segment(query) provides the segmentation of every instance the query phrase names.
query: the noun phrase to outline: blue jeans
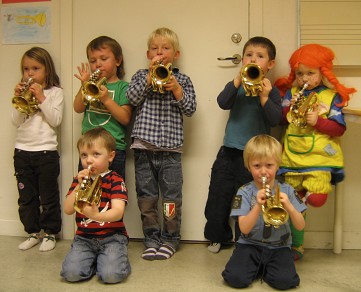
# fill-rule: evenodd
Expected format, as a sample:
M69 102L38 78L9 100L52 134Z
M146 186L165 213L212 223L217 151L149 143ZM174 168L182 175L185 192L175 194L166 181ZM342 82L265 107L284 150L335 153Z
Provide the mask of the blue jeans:
M76 235L69 251L62 265L62 270L60 274L64 279L70 282L76 282L89 279L97 273L100 279L105 283L118 283L127 278L131 271L130 264L128 258L128 240L126 236L118 234L101 239L89 239Z
M145 246L159 248L162 243L167 243L177 250L179 246L182 208L182 191L183 179L181 159L181 154L179 153L164 151L151 151L135 149L134 152L135 170L136 188L139 210L140 208L143 228ZM162 197L163 218L161 223L158 214L158 202L160 193Z

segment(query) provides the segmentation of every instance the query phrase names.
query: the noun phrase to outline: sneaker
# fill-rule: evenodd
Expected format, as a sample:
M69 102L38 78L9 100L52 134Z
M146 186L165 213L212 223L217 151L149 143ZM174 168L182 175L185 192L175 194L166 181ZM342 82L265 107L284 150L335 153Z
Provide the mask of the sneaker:
M21 243L18 247L21 250L27 250L40 243L39 235L36 233L31 233L33 234L29 234L29 236L25 241Z
M46 234L45 232L43 239L43 240L39 248L39 250L45 252L45 251L49 251L55 248L56 241L55 239L55 235L51 234Z
M211 242L208 247L208 250L213 253L217 253L219 252L221 247L221 243Z

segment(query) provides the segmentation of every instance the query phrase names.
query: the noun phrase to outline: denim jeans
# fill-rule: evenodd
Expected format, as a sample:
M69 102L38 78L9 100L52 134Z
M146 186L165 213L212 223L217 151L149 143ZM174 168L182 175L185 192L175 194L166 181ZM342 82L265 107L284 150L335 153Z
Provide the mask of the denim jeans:
M61 229L61 213L58 177L60 172L59 155L57 151L24 151L19 149L15 149L14 154L14 166L19 195L18 203L19 209L19 216L24 228L27 233L38 233L43 229L45 233L52 234L57 234Z
M181 153L162 151L153 151L134 149L136 189L139 209L140 209L143 228L145 246L159 248L162 243L168 243L177 250L179 246L182 208L182 191L183 179L181 159ZM162 204L163 214L162 219L159 219L158 208L158 202L160 194L162 197Z
M128 258L128 240L126 236L118 234L101 239L89 239L76 235L69 251L62 265L62 270L60 274L64 279L70 282L76 282L89 279L97 273L100 279L105 283L118 283L127 278L131 271L130 264Z

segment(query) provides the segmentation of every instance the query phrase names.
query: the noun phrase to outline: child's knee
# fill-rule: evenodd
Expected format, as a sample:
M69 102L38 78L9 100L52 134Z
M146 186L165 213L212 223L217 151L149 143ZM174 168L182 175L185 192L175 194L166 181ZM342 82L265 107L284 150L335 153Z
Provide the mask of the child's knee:
M120 273L116 273L111 271L105 272L104 271L101 273L99 273L99 277L104 283L111 284L119 283L126 279L128 277L129 273L129 272L124 271Z
M61 276L68 282L78 282L84 280L85 280L84 276L80 275L81 274L77 271L64 271L64 269L61 273Z
M225 282L232 287L237 288L245 288L249 286L252 282L252 279L246 279L239 273L233 273L227 270L225 270L222 272L222 276Z

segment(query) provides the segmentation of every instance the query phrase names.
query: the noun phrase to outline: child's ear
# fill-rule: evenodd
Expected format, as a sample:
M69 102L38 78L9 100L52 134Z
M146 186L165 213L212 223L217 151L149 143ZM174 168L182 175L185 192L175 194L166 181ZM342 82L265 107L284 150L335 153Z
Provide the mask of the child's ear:
M275 60L270 60L268 63L268 67L267 65L268 70L272 69L275 65Z
M176 51L173 58L174 60L180 57L180 51Z
M115 155L115 151L111 151L109 154L109 159L108 157L109 165L110 165L114 159Z

